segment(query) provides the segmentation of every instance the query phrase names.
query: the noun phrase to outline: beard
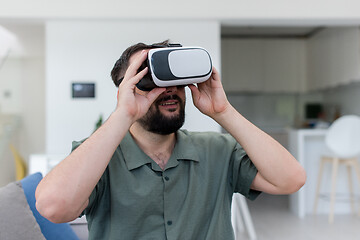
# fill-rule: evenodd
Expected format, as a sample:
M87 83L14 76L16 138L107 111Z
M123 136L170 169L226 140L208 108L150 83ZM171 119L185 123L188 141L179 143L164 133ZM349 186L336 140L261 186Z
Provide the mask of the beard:
M185 102L182 101L181 98L176 95L172 95L157 100L153 103L148 112L141 118L138 121L143 128L148 131L154 133L162 135L167 135L175 132L183 126L185 118ZM169 100L171 99L178 100L179 106L179 114L169 117L163 115L160 111L159 106L159 102Z

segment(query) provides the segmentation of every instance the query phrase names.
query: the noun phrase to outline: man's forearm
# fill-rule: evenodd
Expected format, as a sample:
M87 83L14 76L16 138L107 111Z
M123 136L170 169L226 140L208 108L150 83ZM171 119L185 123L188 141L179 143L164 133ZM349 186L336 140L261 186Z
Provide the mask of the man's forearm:
M305 173L303 169L293 156L282 146L275 140L247 120L230 105L225 112L215 117L215 120L233 136L245 150L257 168L261 176L257 177L255 184L255 188L258 190L264 191L275 194L284 194L296 191L304 184L305 178Z
M36 207L43 216L54 222L66 222L72 220L78 216L87 205L88 198L105 170L115 150L127 132L131 124L130 120L128 120L119 112L114 112L103 125L57 166L40 182L36 191L36 196L37 202Z

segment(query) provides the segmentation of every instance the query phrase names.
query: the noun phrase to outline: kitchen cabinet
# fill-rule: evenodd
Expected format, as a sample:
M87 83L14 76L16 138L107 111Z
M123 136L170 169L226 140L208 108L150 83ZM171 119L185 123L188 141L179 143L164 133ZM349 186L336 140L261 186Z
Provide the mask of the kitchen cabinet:
M224 88L228 91L258 91L264 87L264 81L263 72L258 69L263 69L263 45L261 40L257 39L245 39L241 40L237 39L222 39L222 77Z
M305 40L301 39L281 39L271 38L267 39L255 38L244 39L236 38L226 38L222 40L222 79L225 90L231 92L301 92L305 91L306 77L306 47Z
M340 28L333 28L325 29L313 36L308 41L308 50L307 54L308 68L308 80L307 84L308 90L319 90L346 84L351 82L360 80L360 32L358 27L342 27Z
M265 85L264 87L266 92L302 92L305 90L306 74L306 60L305 56L306 48L305 41L297 39L272 39L264 41L265 50L264 48L264 65L263 72L265 80Z

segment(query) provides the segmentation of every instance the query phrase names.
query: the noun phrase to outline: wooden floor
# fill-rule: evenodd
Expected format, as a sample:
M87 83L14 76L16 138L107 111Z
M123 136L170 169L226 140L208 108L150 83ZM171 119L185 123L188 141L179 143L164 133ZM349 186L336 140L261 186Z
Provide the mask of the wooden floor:
M288 196L273 196L265 194L261 194L254 202L248 201L248 204L253 221L258 240L360 240L360 217L353 215L335 215L335 220L333 224L328 224L328 215L319 215L315 216L311 215L307 216L303 219L300 219L290 212L288 206ZM245 235L238 239L249 239L246 233L243 234Z

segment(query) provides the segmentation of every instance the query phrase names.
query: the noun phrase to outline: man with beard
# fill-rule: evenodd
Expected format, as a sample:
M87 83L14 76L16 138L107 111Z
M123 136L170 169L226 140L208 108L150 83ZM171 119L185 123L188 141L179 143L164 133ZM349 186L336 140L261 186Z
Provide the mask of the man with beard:
M196 133L180 129L184 121L185 89L183 85L164 88L155 88L150 91L142 91L135 86L148 72L148 68L140 69L147 56L148 50L154 46L140 43L128 48L116 63L112 71L112 77L115 85L119 87L116 109L102 126L85 141L72 144L74 151L46 176L39 185L36 192L37 208L42 215L54 222L68 222L86 213L89 229L89 239L234 239L231 223L231 202L233 193L237 191L253 201L261 191L273 194L289 194L298 190L305 182L306 174L294 157L277 142L248 121L230 105L227 99L221 83L219 74L214 67L210 78L206 82L188 86L191 90L194 105L204 114L214 119L231 134L209 133ZM168 45L164 41L161 45Z

